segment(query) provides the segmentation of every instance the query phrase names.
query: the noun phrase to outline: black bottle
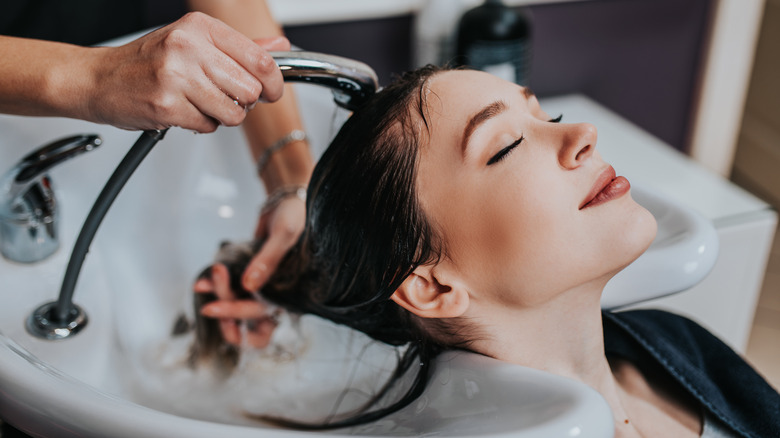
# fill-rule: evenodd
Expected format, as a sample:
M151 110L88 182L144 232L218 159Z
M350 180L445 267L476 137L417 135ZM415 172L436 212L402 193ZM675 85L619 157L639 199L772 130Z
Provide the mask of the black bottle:
M499 0L486 0L483 4L466 12L461 18L457 32L455 65L464 65L491 73L518 84L527 85L530 68L530 54L531 26L530 20L525 10L509 8Z

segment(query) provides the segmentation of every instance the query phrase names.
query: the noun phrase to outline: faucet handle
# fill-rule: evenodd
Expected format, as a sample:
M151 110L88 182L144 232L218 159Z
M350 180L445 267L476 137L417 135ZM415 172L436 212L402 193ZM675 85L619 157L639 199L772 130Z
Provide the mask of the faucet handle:
M90 151L102 144L102 140L97 134L82 134L60 139L43 146L23 157L15 167L9 171L3 179L4 197L11 204L27 191L29 187L44 176L46 171L58 164L82 153Z
M9 259L20 262L29 263L41 260L53 253L60 246L57 231L57 207L53 189L47 171L58 164L101 145L103 140L97 135L77 135L57 140L43 146L24 157L0 179L0 253Z

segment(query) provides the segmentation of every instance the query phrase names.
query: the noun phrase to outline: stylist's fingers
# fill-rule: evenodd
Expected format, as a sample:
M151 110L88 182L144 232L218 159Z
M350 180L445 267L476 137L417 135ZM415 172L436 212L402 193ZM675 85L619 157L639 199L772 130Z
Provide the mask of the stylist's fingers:
M268 101L275 101L281 97L283 90L283 81L281 73L273 58L264 48L218 20L214 20L210 28L211 38L215 47L233 59L258 80L262 88L259 96ZM284 37L276 37L284 41Z
M240 44L246 46L244 50L255 51L259 63L225 51L220 44L227 48L231 39L214 39L215 46L221 50L202 61L201 66L206 75L200 79L202 92L190 94L189 99L193 105L206 115L227 126L236 126L242 123L246 116L246 109L251 107L260 100L273 101L281 97L283 86L283 79L275 62L265 50L288 50L290 46L289 41L282 36L251 41L247 46L247 41L241 41ZM229 28L229 32L235 32Z
M219 319L219 327L225 342L235 345L240 345L242 335L239 321L244 320L249 325L246 333L247 339L250 345L260 348L267 346L276 325L275 321L266 316L267 308L256 300L244 300L224 301L220 300L207 304L201 308L201 314L207 317Z
M255 300L235 300L233 301L216 301L209 303L202 307L201 314L207 317L214 318L249 319L260 319L266 316L267 307Z
M234 100L243 107L253 104L258 100L263 88L262 83L260 82L233 59L226 55L220 52L211 59L201 65L207 77L213 84L215 89L232 100Z
M220 100L234 104L229 106L224 114L209 113L213 117L218 118L221 123L228 126L234 126L240 124L245 117L245 108L252 108L261 97L264 87L263 83L261 82L234 59L222 52L220 52L201 66L209 79L214 85L213 89L225 96L209 96L210 102L220 102ZM253 41L265 50L289 50L290 46L289 41L283 37L273 37L255 40ZM195 104L200 107L208 108L207 101ZM275 81L275 74L270 80Z
M199 92L189 94L188 99L192 105L198 109L201 113L222 125L229 126L236 126L242 123L245 118L246 114L245 106L249 104L244 102L253 102L252 97L253 91L245 89L238 85L236 81L228 81L233 83L234 86L228 87L234 91L227 91L220 87L227 87L223 82L223 86L218 86L214 83L212 78L207 76L208 73L200 78ZM213 71L213 69L206 68L206 70Z
M268 280L273 271L269 271L268 263L274 260L268 260L268 242L266 241L263 245L260 250L252 259L245 269L242 279L242 286L246 289L252 291L259 291L260 287ZM259 219L255 232L255 238L267 240L269 234L268 225L270 221L271 214L262 214Z
M252 97L245 97L253 95L251 91L227 92L212 82L210 78L205 75L200 78L200 84L196 91L189 92L186 98L194 111L186 112L176 115L174 120L179 119L174 125L187 129L192 129L201 133L207 133L215 131L220 125L231 126L240 125L246 117L247 107L255 102ZM241 87L232 87L233 91Z
M262 93L258 100L266 102L272 102L281 98L284 88L284 80L281 71L272 56L266 52L265 55L271 59L272 63L270 67L274 73L264 81L264 88ZM280 36L266 38L256 39L252 41L266 51L288 51L292 48L289 41L286 37Z
M212 271L211 275L214 286L213 291L220 301L230 301L235 300L235 295L230 288L229 275L228 268L223 264L217 263L212 266Z
M281 203L273 210L263 215L258 226L257 236L267 238L260 251L250 262L242 277L242 284L247 290L256 291L270 278L287 252L297 241L304 227L305 219L305 205L299 198L289 198Z
M195 281L193 288L193 292L198 293L213 293L214 289L214 285L212 280L208 278L200 278Z
M210 305L218 304L235 303L235 294L231 291L229 281L229 273L227 267L223 264L218 263L212 266L211 278L214 286L213 292L219 299ZM230 344L236 345L240 344L241 336L238 320L230 316L211 316L219 319L219 325L224 341ZM201 313L205 316L210 316L208 313L209 304L201 309Z
M291 45L289 41L286 37L278 36L273 36L275 37L270 37L254 39L253 41L258 45L265 50L270 51L288 51L291 49Z
M250 291L258 291L262 285L266 283L278 266L282 258L291 246L287 244L285 239L280 236L271 234L265 242L260 252L252 259L244 273L242 280L244 288Z

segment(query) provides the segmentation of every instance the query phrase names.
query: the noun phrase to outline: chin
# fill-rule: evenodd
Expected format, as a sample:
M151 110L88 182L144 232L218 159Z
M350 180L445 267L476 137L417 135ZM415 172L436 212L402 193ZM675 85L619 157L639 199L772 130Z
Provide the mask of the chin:
M654 216L648 210L632 200L633 207L627 217L625 232L623 234L627 259L623 268L627 266L638 258L649 248L657 234L658 226Z
M658 226L654 216L646 209L631 199L630 198L622 200L623 204L619 207L619 211L613 211L613 218L618 220L612 223L609 244L611 256L605 265L607 277L613 276L638 259L651 245L657 233Z

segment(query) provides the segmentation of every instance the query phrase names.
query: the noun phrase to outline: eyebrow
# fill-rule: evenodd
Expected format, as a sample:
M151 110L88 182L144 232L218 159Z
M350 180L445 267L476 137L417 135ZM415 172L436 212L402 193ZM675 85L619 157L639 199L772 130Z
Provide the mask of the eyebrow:
M502 101L496 101L488 105L471 117L466 126L462 137L461 150L463 156L465 156L467 146L470 137L479 125L503 112L507 109L507 105Z
M507 105L502 101L496 101L488 105L471 117L464 130L462 138L461 148L462 156L465 157L466 151L470 137L479 125L503 112L507 109ZM528 86L524 86L519 88L524 97L529 100L535 97L535 93Z
M488 105L471 117L464 130L462 138L461 149L462 155L465 157L466 150L470 137L477 127L489 119L498 115L507 109L507 105L502 101L496 101ZM524 97L529 100L535 96L535 94L528 86L519 88Z

